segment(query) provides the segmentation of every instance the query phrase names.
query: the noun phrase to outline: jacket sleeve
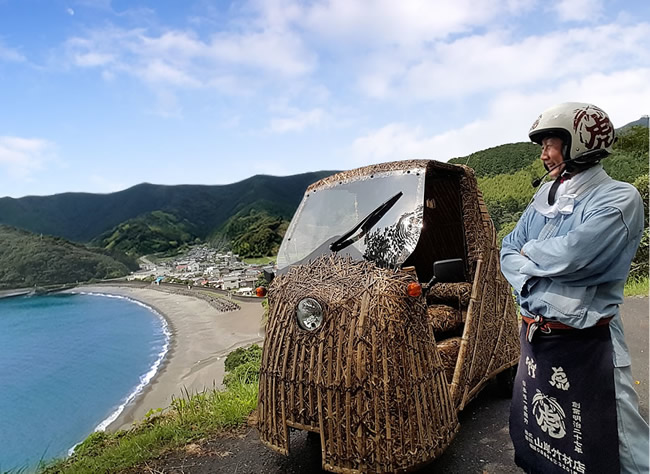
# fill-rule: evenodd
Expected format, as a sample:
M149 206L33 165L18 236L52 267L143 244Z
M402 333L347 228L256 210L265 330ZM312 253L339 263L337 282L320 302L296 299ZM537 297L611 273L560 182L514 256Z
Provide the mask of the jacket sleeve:
M625 248L631 236L631 231L625 221L623 211L616 207L606 207L592 211L586 216L583 222L565 235L542 240L531 240L524 244L521 249L528 260L518 269L521 273L530 277L548 277L559 283L571 284L590 277L592 284L598 284L599 276L603 277Z
M521 268L531 260L520 254L521 249L527 241L527 225L531 212L531 207L524 212L512 232L505 237L502 242L500 255L501 271L506 279L514 289L517 295L520 295L526 283L532 276L521 272Z

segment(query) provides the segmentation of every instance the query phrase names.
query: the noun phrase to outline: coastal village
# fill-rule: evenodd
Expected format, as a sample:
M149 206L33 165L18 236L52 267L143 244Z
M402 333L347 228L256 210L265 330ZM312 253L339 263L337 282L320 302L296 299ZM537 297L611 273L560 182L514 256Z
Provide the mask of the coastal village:
M168 283L180 283L196 287L206 287L220 289L241 296L253 296L264 269L273 269L273 264L249 264L242 261L238 255L231 252L222 252L207 246L202 245L193 247L183 254L171 259L159 260L154 260L150 257L142 257L139 262L141 269L128 276L127 280L134 280L149 281L153 284Z

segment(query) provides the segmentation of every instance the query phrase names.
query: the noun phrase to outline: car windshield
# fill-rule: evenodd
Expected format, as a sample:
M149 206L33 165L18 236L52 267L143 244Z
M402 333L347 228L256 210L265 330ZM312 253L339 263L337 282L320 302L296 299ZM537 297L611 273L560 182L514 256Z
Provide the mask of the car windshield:
M305 263L321 255L332 253L330 245L352 230L381 205L398 194L403 193L372 227L358 240L351 242L339 251L339 255L348 255L357 260L365 259L373 261L381 266L395 268L402 264L414 250L420 235L423 215L424 168L386 172L346 181L325 189L319 189L306 194L294 216L280 248L277 261L279 274L293 264Z

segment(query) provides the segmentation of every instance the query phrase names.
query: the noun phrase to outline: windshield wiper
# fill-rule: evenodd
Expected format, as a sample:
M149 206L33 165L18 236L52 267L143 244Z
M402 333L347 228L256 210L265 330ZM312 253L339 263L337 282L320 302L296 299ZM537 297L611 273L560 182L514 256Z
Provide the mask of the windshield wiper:
M377 224L382 217L388 212L398 200L402 197L403 193L401 191L375 209L349 231L344 234L338 239L330 244L330 249L333 253L339 251L347 247L361 238L373 227ZM359 235L354 236L352 235L360 229Z

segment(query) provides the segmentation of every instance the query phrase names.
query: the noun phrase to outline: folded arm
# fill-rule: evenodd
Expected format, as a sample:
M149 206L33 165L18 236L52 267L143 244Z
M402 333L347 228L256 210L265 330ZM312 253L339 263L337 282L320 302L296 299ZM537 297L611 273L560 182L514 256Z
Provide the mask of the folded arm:
M526 210L511 233L503 239L501 247L501 270L503 274L518 295L521 293L527 281L532 276L521 273L520 269L531 260L520 253L522 248L527 241L526 221L531 217L531 210Z
M527 261L518 269L522 274L531 277L549 277L560 283L570 283L607 272L610 266L620 255L621 248L626 245L630 236L630 231L624 220L621 210L613 206L596 210L585 217L585 221L565 235L542 240L530 240L520 248Z

